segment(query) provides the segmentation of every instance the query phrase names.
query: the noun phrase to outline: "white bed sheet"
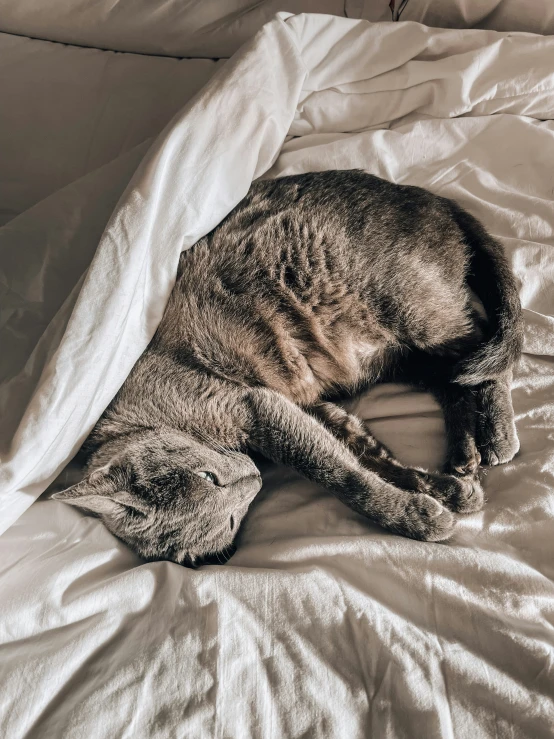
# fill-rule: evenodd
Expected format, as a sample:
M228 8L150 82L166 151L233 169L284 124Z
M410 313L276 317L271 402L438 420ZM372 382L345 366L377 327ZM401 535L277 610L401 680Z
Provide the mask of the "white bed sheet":
M416 24L378 26L316 16L277 19L209 83L203 96L175 118L146 158L115 211L87 277L52 324L39 352L1 398L19 432L0 470L4 522L16 521L0 538L0 629L1 733L11 737L168 737L340 737L551 737L554 711L554 562L553 258L554 118L551 65L554 39L523 35L429 30ZM522 448L514 463L489 471L484 482L489 500L483 512L463 519L449 544L423 544L387 534L286 470L272 469L245 525L239 551L227 566L190 571L170 563L142 564L97 521L52 500L28 506L68 460L142 350L161 315L179 253L220 220L267 167L270 177L314 169L361 167L394 181L421 185L456 199L480 218L505 245L521 282L526 321L525 355L515 376L514 401ZM391 386L375 389L355 407L405 461L436 466L442 455L442 420L430 397ZM53 198L13 221L5 243L63 219L64 208ZM105 218L82 194L87 181L70 187L70 196L92 218L84 232L96 234ZM32 396L30 405L13 401L15 391ZM53 302L42 306L42 320L54 311Z

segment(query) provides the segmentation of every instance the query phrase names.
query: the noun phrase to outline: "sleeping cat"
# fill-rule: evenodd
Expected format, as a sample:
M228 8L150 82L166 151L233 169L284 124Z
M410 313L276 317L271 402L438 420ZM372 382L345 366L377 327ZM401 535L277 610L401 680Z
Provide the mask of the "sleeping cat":
M498 464L510 460L519 449L510 396L511 368L522 350L522 316L516 285L500 246L475 219L455 203L416 187L397 185L355 170L310 173L254 183L245 199L216 228L180 257L176 283L157 333L85 443L89 474L82 482L54 496L98 515L109 529L146 559L168 559L194 567L210 557L227 555L249 505L262 486L255 455L285 464L336 494L347 505L394 533L427 541L446 540L453 532L455 512L475 512L483 506L483 492L477 476L479 464ZM448 450L443 475L405 468L371 433L365 424L335 403L380 381L403 381L434 393L444 411ZM472 305L472 289L481 300L488 318L483 319Z

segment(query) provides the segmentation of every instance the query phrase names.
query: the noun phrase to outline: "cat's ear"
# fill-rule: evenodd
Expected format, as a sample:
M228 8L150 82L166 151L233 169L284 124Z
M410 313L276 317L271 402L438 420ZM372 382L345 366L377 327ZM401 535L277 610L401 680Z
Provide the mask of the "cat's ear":
M132 509L141 513L146 513L145 507L130 491L121 489L121 476L116 474L113 465L107 465L94 471L80 482L63 491L53 494L52 498L83 509L93 513L107 515L120 514Z

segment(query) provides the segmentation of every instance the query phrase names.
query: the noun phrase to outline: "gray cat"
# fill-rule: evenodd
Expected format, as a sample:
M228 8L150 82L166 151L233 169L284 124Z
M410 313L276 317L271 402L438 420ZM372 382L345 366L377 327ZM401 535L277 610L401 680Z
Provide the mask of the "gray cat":
M344 503L392 532L420 540L439 541L451 536L455 521L453 514L480 510L484 497L477 475L480 462L490 465L509 461L519 449L510 396L511 368L522 350L522 317L516 284L500 246L478 221L453 202L416 187L396 185L356 170L312 173L255 183L246 197L218 227L181 256L175 287L155 336L87 440L88 475L81 483L53 496L98 515L109 529L146 559L167 559L192 566L229 555L242 519L261 486L257 455L289 466L336 494ZM443 475L406 468L373 436L365 424L335 403L376 383L390 380L407 382L434 393L444 410L448 449ZM486 311L486 320L473 308L471 289L478 295Z

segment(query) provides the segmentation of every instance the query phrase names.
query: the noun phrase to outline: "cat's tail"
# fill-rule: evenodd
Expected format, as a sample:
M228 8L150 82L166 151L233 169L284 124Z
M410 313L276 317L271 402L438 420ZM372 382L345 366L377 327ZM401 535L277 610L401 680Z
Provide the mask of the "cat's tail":
M475 385L496 377L510 368L521 354L523 339L523 323L521 306L516 281L505 255L501 244L494 239L477 220L458 205L453 203L453 215L464 236L470 252L470 260L466 281L481 301L486 311L487 319L484 339L473 353L459 361L455 368L453 382L464 385Z

